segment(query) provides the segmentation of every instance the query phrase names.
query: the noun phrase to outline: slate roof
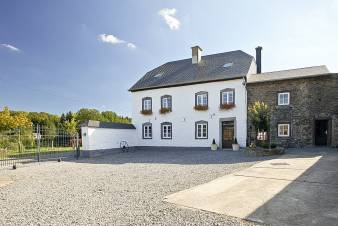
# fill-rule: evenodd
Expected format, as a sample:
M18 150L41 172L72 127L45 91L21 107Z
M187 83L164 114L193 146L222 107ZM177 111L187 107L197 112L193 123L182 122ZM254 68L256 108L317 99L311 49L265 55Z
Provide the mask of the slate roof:
M119 129L136 129L134 125L132 124L119 123L111 122L104 122L92 120L88 120L88 121L80 125L82 126L81 127L101 128Z
M301 68L286 70L277 71L261 73L262 74L256 74L248 75L247 78L247 82L250 83L264 82L291 79L302 78L309 77L318 76L330 73L328 69L325 65L320 65L322 66L317 66Z
M128 90L132 92L142 90L176 86L215 81L226 80L241 78L247 74L254 58L250 55L240 50L234 51L210 55L202 56L201 61L197 64L192 64L192 59L190 58L166 63L148 72ZM224 64L229 64L232 66L223 67Z

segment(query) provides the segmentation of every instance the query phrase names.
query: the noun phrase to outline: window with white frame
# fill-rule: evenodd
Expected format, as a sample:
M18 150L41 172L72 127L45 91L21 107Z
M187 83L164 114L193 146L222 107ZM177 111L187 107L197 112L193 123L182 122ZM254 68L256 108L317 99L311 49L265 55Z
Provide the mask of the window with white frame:
M204 121L199 121L195 123L195 138L198 139L207 139L208 137L208 122Z
M152 124L150 123L144 123L143 126L143 139L152 139Z
M234 104L234 92L233 90L229 90L227 91L222 91L221 93L222 99L221 97L222 104Z
M289 137L290 135L290 124L278 124L278 136L281 137Z
M152 110L152 102L151 98L144 98L143 101L143 110Z
M200 93L196 94L196 105L207 106L208 104L208 96L206 92L202 93Z
M165 95L161 97L161 108L164 108L171 109L172 106L171 105L172 100L171 102L171 96L169 95Z
M169 108L169 102L167 97L166 97L162 99L162 108Z
M162 123L161 126L161 138L164 139L171 139L172 137L172 124L170 123Z
M290 103L290 93L288 92L281 92L283 93L278 93L278 105L289 105Z

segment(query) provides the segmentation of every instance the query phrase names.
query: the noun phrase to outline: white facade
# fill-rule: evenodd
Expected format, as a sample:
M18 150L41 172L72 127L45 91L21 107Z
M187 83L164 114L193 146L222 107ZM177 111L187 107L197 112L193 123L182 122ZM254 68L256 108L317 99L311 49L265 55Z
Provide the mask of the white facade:
M115 129L103 128L81 127L82 139L82 146L84 150L98 150L103 149L120 148L120 141L127 141L129 146L136 146L136 129Z
M137 91L132 93L132 122L136 128L136 134L135 141L138 146L167 146L190 147L210 147L214 138L216 142L221 147L222 137L222 121L227 121L234 120L235 124L235 135L241 147L246 147L247 119L247 114L246 91L244 78L224 81L212 82L192 85ZM235 89L235 107L231 109L227 110L220 109L220 91L227 88ZM208 92L208 110L204 111L198 111L194 109L195 103L195 93L201 91ZM208 122L208 139L195 139L195 122L201 120ZM161 95L172 95L172 112L164 114L159 113L161 106ZM161 122L168 122L172 123L172 139L161 139ZM144 115L139 112L142 110L142 98L152 97L152 115ZM142 123L152 123L152 139L143 139L142 128Z

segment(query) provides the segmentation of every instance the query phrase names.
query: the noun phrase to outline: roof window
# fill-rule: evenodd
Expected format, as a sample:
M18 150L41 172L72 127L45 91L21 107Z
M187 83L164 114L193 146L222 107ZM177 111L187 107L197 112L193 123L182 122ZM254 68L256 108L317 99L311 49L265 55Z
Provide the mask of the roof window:
M226 63L222 66L225 68L227 68L233 66L233 65L232 61L231 63Z

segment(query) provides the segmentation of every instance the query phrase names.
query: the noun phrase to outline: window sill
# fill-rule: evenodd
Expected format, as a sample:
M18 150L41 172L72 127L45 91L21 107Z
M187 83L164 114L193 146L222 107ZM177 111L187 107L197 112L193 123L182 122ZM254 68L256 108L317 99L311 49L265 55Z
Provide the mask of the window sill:
M235 104L221 104L220 106L220 110L227 110L231 109L235 107Z
M200 111L204 111L208 110L208 106L206 105L195 105L194 108L195 110Z
M159 111L160 114L164 114L172 112L172 109L170 108L161 108Z
M144 115L152 115L152 110L141 110L140 113Z

